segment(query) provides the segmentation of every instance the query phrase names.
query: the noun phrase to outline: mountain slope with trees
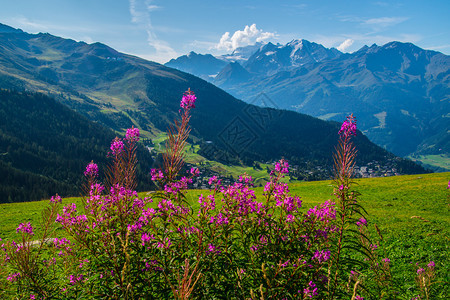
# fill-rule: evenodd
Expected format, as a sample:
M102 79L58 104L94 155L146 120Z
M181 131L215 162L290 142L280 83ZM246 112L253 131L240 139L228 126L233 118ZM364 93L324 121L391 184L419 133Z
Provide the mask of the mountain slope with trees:
M42 94L21 92L6 90L0 90L0 155L0 202L16 202L37 200L48 198L56 193L62 196L79 196L83 182L83 173L87 164L92 160L99 164L102 171L106 171L108 147L115 135L111 130L89 120L65 106ZM150 169L152 160L147 151L141 148L139 153L142 169ZM148 177L141 181L141 189L150 188L150 181ZM140 171L140 178L144 179L145 175Z

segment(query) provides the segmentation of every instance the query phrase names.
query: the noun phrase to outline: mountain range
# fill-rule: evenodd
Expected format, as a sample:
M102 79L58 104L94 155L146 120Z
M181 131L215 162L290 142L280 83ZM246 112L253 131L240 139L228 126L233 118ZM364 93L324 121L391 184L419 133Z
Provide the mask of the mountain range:
M341 120L351 112L358 118L359 127L372 141L397 155L406 157L423 154L438 154L450 160L450 57L441 53L422 49L410 43L391 42L381 46L366 46L353 53L343 53L334 48L328 49L321 45L304 40L294 40L284 45L270 43L250 48L253 52L247 59L238 61L227 60L227 56L212 57L208 55L208 64L215 67L207 74L203 68L195 69L206 63L206 55L191 53L169 61L166 65L186 71L206 79L238 98L250 103L255 103L262 93L267 97L266 105L278 108L296 111L326 120ZM195 62L188 57L196 57Z
M31 34L0 24L0 88L21 93L37 93L51 98L84 116L81 122L88 120L119 133L132 126L140 128L142 136L152 139L160 135L178 116L181 95L190 87L197 95L197 107L193 112L191 122L192 129L189 143L198 145L198 155L228 164L245 164L251 166L255 161L270 162L283 157L298 165L309 164L327 170L331 169L333 149L337 142L337 135L340 123L326 121L295 112L267 107L263 108L239 100L212 84L190 74L133 56L121 53L101 43L88 44L54 36L47 33ZM383 165L390 165L401 173L424 173L424 169L410 161L399 158L372 143L360 133L355 140L359 149L358 164L362 165L374 161ZM243 50L233 62L238 64L245 56ZM0 159L13 168L15 163L5 161L2 155ZM27 138L22 141L25 145L31 143ZM5 130L4 135L15 135ZM263 94L260 100L265 102ZM9 109L15 109L13 104Z

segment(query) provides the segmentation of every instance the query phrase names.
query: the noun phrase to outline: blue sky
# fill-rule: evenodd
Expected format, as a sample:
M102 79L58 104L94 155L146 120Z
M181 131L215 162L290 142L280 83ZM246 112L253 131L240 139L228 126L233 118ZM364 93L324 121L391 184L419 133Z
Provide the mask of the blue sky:
M260 0L256 1L236 0L219 1L213 0L194 0L188 1L172 0L9 0L1 3L0 22L31 33L45 32L79 41L104 43L120 51L162 63L189 52L220 54L231 53L235 47L248 45L259 41L279 43L285 43L295 39L304 39L322 44L327 47L335 47L345 52L353 52L365 45L377 44L382 45L391 41L411 42L425 49L431 49L450 54L450 0L335 0L331 1L319 0L288 1Z

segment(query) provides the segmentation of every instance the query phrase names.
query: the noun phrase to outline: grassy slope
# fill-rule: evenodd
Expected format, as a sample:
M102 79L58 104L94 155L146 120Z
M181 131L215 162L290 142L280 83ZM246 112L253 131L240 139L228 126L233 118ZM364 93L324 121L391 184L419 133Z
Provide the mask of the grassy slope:
M258 186L268 181L270 177L267 171L266 172L266 167L273 168L273 166L269 164L259 163L261 168L259 169L243 165L239 166L238 165L232 166L223 164L219 162L209 160L197 153L200 149L200 145L193 145L188 143L185 150L185 161L188 163L199 166L207 167L207 168L224 176L231 176L236 179L245 172L254 179L256 185ZM156 151L162 153L165 149L165 141L167 138L167 133L159 133L152 140L154 145L153 147Z
M448 283L450 279L450 241L450 191L446 189L450 176L450 172L421 175L413 175L383 178L361 179L355 181L359 184L354 188L361 193L360 201L368 213L369 225L371 229L372 237L378 238L373 225L377 224L381 230L384 237L384 244L387 255L392 261L392 269L394 276L402 286L400 290L407 291L409 299L417 295L412 293L414 284L415 268L414 264L418 263L423 267L430 261L435 261L438 277ZM331 198L330 194L333 189L329 186L332 181L317 181L319 182L295 183L290 186L292 192L302 196L305 208L317 204L324 199ZM443 295L448 295L450 291L447 284L447 289L441 291Z
M439 155L421 155L409 157L408 158L414 161L419 161L425 165L427 168L428 166L441 168L443 170L450 171L450 156L445 154L441 154Z
M360 200L368 213L369 226L373 229L373 224L378 224L383 234L388 255L391 260L394 275L403 285L402 290L407 290L413 285L415 270L413 264L419 262L422 266L432 260L436 262L436 268L440 278L449 282L450 265L446 262L450 261L449 241L450 235L450 192L446 189L450 173L431 174L402 176L384 178L362 179L357 180L355 188L361 193ZM16 238L15 229L20 222L30 222L37 224L40 217L40 211L46 205L45 201L25 203L0 204L0 237L4 239ZM319 181L315 182L292 182L290 186L291 192L302 197L305 210L326 200L332 198L332 192L331 181ZM188 193L187 200L196 207L199 194L208 192L203 190L195 190ZM80 208L80 199L76 198L64 199L64 203L76 202ZM257 188L257 194L262 195L262 188ZM443 293L450 292L444 289ZM372 230L374 236L377 234Z

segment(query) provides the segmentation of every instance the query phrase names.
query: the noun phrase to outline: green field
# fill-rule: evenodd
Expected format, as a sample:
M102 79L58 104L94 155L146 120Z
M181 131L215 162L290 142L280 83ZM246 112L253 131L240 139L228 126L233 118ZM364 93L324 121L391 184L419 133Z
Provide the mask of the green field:
M385 255L391 259L393 273L398 282L403 282L402 290L406 290L414 285L415 270L413 266L417 263L424 265L431 260L435 261L437 274L441 281L449 282L450 267L448 263L450 259L450 190L447 190L450 172L419 175L412 175L382 178L358 179L354 188L361 193L360 202L367 209L369 225L372 229L373 235L378 238L373 226L375 223L380 228L383 236L381 251L386 251ZM0 204L0 237L5 240L16 238L15 229L20 222L30 222L37 227L40 217L40 213L47 201L24 203ZM331 181L318 181L314 182L290 182L291 193L301 196L305 210L327 199L333 199ZM193 206L197 206L197 200L200 193L207 194L206 190L193 190L188 192L187 199ZM81 203L79 198L64 199L64 203L75 202L79 208ZM257 194L262 195L262 188L256 188Z
M408 157L414 161L418 161L424 164L425 166L436 167L440 168L443 170L450 171L450 158L448 155L444 154L439 154L441 155L421 155L410 157Z
M425 235L444 235L448 238L450 234L450 191L446 189L450 176L450 172L419 175L410 175L382 178L373 178L357 179L355 189L361 193L360 200L367 211L372 222L377 224L390 234L395 234L399 231L407 231L411 228L423 227ZM0 204L0 237L4 239L13 237L15 229L20 222L28 222L37 223L40 218L40 212L48 201L35 201L35 202ZM331 198L332 191L331 180L326 181L304 182L290 182L290 191L302 198L305 209ZM195 205L197 195L207 191L193 190L188 193L187 197ZM62 202L81 204L81 198L67 198ZM262 194L262 188L256 188L258 194ZM240 171L249 171L250 168L244 168ZM423 218L429 222L421 220Z

